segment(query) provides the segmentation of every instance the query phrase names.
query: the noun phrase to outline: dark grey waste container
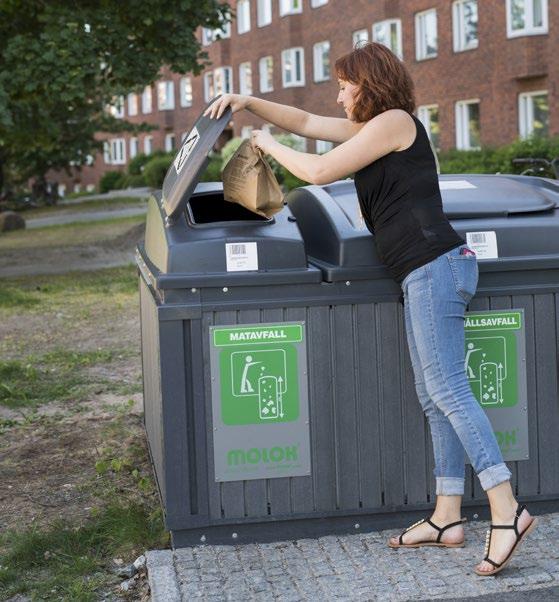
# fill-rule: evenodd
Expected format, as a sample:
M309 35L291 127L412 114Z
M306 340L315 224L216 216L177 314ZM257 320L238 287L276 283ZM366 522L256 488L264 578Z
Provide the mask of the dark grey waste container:
M313 360L332 366L332 389L325 398L311 397L311 412L327 418L315 429L333 442L327 453L316 454L317 466L331 481L329 507L378 512L416 509L436 499L429 431L416 398L405 336L400 291L379 264L372 238L360 216L354 183L348 180L321 187L310 186L292 191L286 198L305 240L309 261L321 269L325 283L346 286L346 299L333 293L329 313L328 343L312 350ZM559 185L556 181L522 176L447 175L439 177L444 209L452 224L478 253L480 273L478 292L468 308L466 324L468 377L473 390L489 416L504 455L513 471L513 485L521 499L548 503L559 509L559 458L555 441L559 426L558 372L559 300ZM487 499L469 465L464 502L472 508ZM483 391L481 375L493 378L494 391Z

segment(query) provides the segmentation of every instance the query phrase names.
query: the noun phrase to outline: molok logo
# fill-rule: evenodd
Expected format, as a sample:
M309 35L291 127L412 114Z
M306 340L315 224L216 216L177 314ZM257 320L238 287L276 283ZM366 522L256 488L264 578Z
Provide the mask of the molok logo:
M229 466L234 466L247 464L270 463L277 463L287 461L298 461L298 445L291 446L266 448L251 448L246 450L240 449L232 449L227 452L227 462Z
M174 161L174 166L177 174L179 174L200 138L199 132L195 126L191 131L186 137L184 142L181 148Z

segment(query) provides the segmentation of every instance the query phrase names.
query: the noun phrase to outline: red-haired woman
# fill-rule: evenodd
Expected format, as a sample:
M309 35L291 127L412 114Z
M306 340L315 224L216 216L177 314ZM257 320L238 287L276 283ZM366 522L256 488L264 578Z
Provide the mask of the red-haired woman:
M478 269L475 255L450 225L443 212L435 161L426 130L413 113L415 106L413 82L405 66L388 48L371 42L337 59L335 66L339 84L338 104L342 105L347 118L322 117L299 109L248 96L226 95L215 101L205 113L218 118L229 105L233 112L246 109L268 122L301 136L340 143L334 149L322 155L299 152L279 143L267 131L252 131L252 144L271 156L300 179L315 184L326 184L354 173L358 200L367 226L373 234L379 256L403 291L406 332L419 400L429 421L434 451L437 501L433 514L387 542L390 547L417 547L427 545L457 547L465 545L460 509L464 487L465 451L489 499L492 523L486 542L485 558L474 568L478 575L492 575L504 568L524 536L535 527L536 521L515 499L510 483L511 472L505 464L490 423L473 395L465 373L464 312L477 287Z

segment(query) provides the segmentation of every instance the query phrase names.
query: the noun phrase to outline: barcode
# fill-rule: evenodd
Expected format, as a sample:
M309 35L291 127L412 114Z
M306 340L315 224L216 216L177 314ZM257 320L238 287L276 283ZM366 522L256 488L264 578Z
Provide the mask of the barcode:
M485 244L486 242L486 234L482 232L477 232L479 233L471 233L470 235L470 239L472 244Z
M246 245L244 244L231 244L229 248L230 250L230 255L246 255Z

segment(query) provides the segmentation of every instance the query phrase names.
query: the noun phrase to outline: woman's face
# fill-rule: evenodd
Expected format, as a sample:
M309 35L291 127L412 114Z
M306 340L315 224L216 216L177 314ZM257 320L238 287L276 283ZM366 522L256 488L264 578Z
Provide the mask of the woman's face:
M348 119L352 120L352 112L355 102L355 98L358 91L358 85L352 83L338 78L339 90L337 99L337 103L343 106L345 112Z

